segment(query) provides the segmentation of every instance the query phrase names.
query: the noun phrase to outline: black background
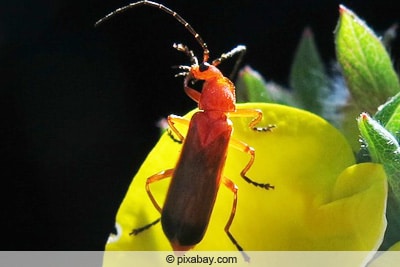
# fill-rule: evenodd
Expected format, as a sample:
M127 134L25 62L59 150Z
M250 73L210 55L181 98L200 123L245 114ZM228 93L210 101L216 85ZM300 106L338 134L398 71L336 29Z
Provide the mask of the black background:
M108 234L113 228L115 214L133 176L158 137L157 120L171 113L182 114L196 106L182 92L182 79L172 77L177 72L170 66L188 63L187 57L172 49L173 42L183 42L201 54L199 47L192 37L180 24L164 13L148 7L141 7L114 18L97 29L93 27L94 22L111 11L128 3L127 1L62 0L44 1L4 1L0 1L0 65L2 166L1 171L1 214L2 230L1 249L6 250L102 250ZM378 32L384 30L399 20L400 10L392 1L359 0L355 1L312 0L296 1L167 1L162 2L179 13L190 22L208 44L213 58L239 44L246 44L248 51L244 61L259 71L268 79L286 85L291 61L304 26L312 26L323 60L327 63L334 59L333 33L338 17L338 6L341 2L353 10ZM400 42L396 40L392 52L397 70ZM223 67L229 69L233 64L227 62Z

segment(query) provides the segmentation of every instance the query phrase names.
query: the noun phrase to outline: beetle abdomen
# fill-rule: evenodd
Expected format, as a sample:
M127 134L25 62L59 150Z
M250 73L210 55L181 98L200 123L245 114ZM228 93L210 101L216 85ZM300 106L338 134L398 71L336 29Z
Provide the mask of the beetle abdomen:
M224 113L220 112L211 115L206 112L198 112L192 118L188 133L183 146L180 158L174 171L162 212L161 221L164 232L174 249L181 250L187 250L201 241L207 228L214 205L227 155L227 149L232 130L232 128Z

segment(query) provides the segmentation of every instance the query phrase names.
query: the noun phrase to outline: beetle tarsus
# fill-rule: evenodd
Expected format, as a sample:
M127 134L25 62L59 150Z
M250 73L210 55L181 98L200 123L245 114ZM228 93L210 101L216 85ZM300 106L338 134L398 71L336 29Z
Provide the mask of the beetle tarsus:
M255 127L251 128L255 131L260 132L268 132L272 131L272 129L276 128L276 125L271 125L273 124L269 125L265 127Z
M159 222L160 222L161 218L158 218L158 219L142 227L131 230L133 231L128 234L130 235L137 235L142 232L148 229Z
M239 244L233 236L229 231L226 231L227 234L232 243L236 246L237 250L240 251L243 257L246 262L250 262L250 258L247 254Z
M248 177L244 175L242 176L244 180L253 185L257 187L260 187L267 190L271 189L275 189L275 186L271 185L268 183L258 183L252 180Z
M182 144L183 142L183 141L175 137L170 129L168 129L167 132L169 137L175 142L179 144Z

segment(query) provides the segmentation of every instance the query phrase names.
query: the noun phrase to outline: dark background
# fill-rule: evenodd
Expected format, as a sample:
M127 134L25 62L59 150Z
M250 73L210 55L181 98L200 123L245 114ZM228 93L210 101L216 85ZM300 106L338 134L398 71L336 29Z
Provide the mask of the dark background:
M164 13L148 7L141 7L114 18L99 28L94 28L94 22L111 11L128 3L127 1L64 0L42 1L2 1L0 3L0 28L1 152L2 156L1 177L1 215L2 230L1 249L6 250L102 250L108 234L113 228L115 214L134 174L158 138L157 120L171 113L182 114L196 106L182 92L182 78L173 78L176 71L170 66L188 63L187 57L172 49L173 42L184 42L201 54L201 51L191 35L176 21ZM268 79L286 85L291 61L304 26L312 26L323 59L327 63L334 59L333 33L338 17L338 4L343 3L364 19L377 31L382 31L399 21L400 11L392 1L379 0L335 1L331 0L277 1L171 1L163 0L164 4L177 11L203 36L211 50L211 58L216 57L239 44L247 44L248 52L244 61L259 71ZM394 44L392 55L398 70L399 43L398 39ZM228 71L233 64L228 62L222 67Z

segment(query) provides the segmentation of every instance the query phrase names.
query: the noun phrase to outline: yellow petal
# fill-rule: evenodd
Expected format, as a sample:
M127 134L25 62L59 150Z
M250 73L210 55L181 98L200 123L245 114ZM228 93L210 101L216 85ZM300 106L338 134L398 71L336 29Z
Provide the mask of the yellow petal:
M248 155L234 149L229 150L224 175L236 183L239 188L236 214L230 230L242 247L246 250L371 250L376 248L382 237L385 227L384 213L386 200L386 177L380 165L372 164L354 165L354 158L351 149L342 135L323 119L305 111L289 107L272 104L242 104L238 108L261 108L265 117L260 125L275 124L276 128L271 132L254 132L248 128L249 118L232 118L234 126L233 138L244 141L256 149L256 160L248 174L253 180L274 185L276 190L267 190L254 187L243 180L240 176L240 172L250 159ZM118 236L112 236L106 246L106 250L171 250L171 246L164 234L159 223L135 236L128 235L132 230L145 225L160 217L147 195L145 188L146 179L157 172L173 168L177 160L181 146L175 142L167 135L163 135L158 143L150 153L133 180L117 214L116 222L120 230ZM231 213L233 196L231 191L221 186L207 232L204 238L194 249L199 250L237 250L223 230ZM151 191L161 206L167 191L169 179L165 179L151 185Z

